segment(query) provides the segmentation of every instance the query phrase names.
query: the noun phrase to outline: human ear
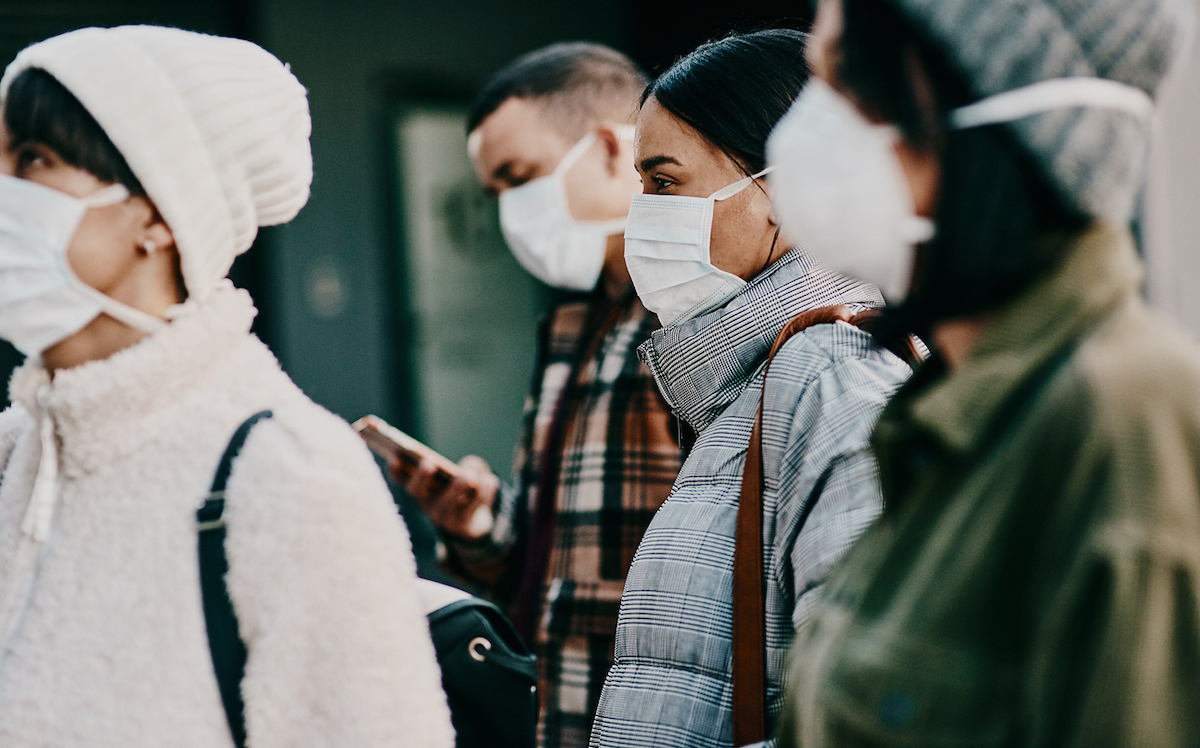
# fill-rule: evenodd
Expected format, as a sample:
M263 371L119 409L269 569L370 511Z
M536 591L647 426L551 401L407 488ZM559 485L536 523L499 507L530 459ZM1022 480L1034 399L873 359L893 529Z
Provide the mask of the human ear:
M610 124L606 123L600 125L596 131L597 141L602 145L605 162L605 167L611 177L625 172L623 167L627 167L627 159L623 157L622 150L621 137L617 128Z
M773 197L773 190L770 182L761 178L755 182L760 188L767 199L769 208L767 217L769 226L773 228L777 228L779 224L775 208Z
M767 215L768 227L772 229L778 226L778 220L776 214L773 198L773 191L771 183L764 177L759 177L753 180L750 190L756 188L763 198L755 194L754 200L765 198L767 202ZM745 170L745 166L741 166Z
M139 254L148 256L165 249L174 248L175 242L173 234L170 228L149 199L143 196L137 196L132 199L139 202L144 209L145 216L142 220L137 239L137 247Z

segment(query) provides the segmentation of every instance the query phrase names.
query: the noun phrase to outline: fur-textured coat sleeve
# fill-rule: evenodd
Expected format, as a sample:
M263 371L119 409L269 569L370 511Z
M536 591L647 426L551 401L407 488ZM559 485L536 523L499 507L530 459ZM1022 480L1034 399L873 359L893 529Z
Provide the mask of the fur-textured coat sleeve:
M294 407L279 407L275 417L256 426L235 466L227 492L229 586L249 655L243 690L247 707L248 741L256 748L292 746L402 746L447 748L454 743L437 664L415 588L415 567L409 537L377 467L362 443L335 417L302 401Z
M6 467L22 431L30 426L30 419L24 408L19 405L14 405L0 412L0 475Z

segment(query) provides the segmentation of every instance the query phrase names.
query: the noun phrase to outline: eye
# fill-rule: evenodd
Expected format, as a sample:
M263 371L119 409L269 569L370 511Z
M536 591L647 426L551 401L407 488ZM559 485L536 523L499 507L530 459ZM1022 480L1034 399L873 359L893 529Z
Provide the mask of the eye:
M30 170L36 168L45 168L50 166L49 158L42 148L32 144L25 144L17 148L16 155L16 168L18 176L23 176Z
M664 191L674 184L674 182L668 178L658 175L650 177L650 180L654 185L657 191Z
M519 170L514 170L510 175L508 180L511 187L515 187L523 185L531 181L539 176L536 166L527 165Z

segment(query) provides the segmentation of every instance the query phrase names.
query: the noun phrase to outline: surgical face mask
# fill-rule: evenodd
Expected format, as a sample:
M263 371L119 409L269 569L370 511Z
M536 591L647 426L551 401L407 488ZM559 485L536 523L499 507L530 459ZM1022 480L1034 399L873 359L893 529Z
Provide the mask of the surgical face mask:
M812 78L771 134L767 145L768 162L779 169L771 178L776 212L784 233L828 268L877 285L886 298L896 303L906 296L912 271L915 246L932 238L936 230L932 221L916 215L912 194L894 146L901 136L895 126L871 124L852 103L819 78ZM1055 109L1076 106L1094 106L1127 111L1139 117L1148 117L1154 107L1151 98L1139 89L1110 80L1090 78L1052 79L994 96L950 113L948 125L954 130L1006 122Z
M552 174L535 179L501 193L499 200L501 228L511 251L526 270L548 285L564 289L586 291L595 287L601 274L609 235L620 234L626 224L624 218L607 221L578 221L571 217L565 183L565 174L596 143L597 135L593 132L585 136L564 155ZM632 137L632 128L621 128L621 138Z
M87 209L118 204L129 198L129 192L122 185L111 185L81 199L34 182L0 174L0 335L27 356L38 356L47 348L77 332L103 312L133 328L152 334L166 325L164 321L115 300L82 282L71 269L67 257L67 249Z
M625 254L626 264L639 297L646 308L657 315L663 325L682 322L723 305L747 284L743 279L714 266L711 261L710 243L715 203L730 198L746 189L754 180L770 172L774 167L769 168L733 183L707 197L646 194L635 195L632 199L625 232Z

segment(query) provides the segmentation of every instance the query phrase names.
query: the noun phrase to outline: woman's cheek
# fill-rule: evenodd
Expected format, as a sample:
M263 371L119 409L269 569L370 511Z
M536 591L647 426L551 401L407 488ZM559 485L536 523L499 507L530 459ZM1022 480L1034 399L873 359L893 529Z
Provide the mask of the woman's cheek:
M762 269L762 258L753 257L760 250L761 226L755 226L750 217L740 204L740 195L728 201L719 203L715 206L710 246L710 261L718 268L749 281Z
M133 239L126 236L119 223L93 209L85 215L68 247L67 256L68 263L78 279L91 287L104 292L111 288L125 276L136 254Z

